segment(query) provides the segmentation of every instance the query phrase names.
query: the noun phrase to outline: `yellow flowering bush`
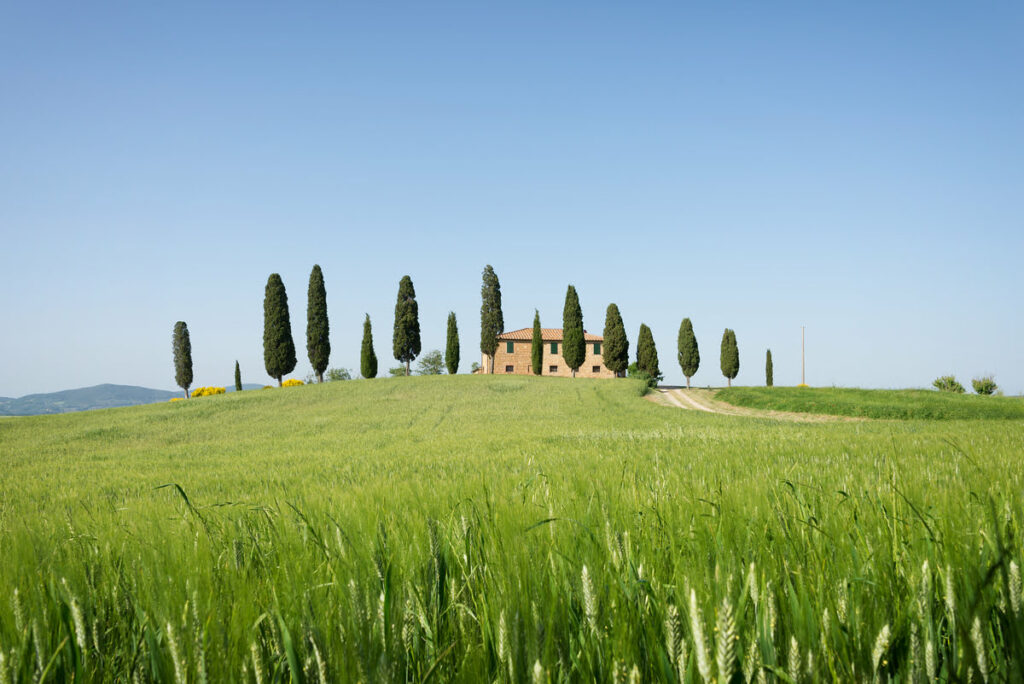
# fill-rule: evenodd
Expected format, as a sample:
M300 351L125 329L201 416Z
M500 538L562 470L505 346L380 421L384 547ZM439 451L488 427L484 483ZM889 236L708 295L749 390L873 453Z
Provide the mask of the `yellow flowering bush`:
M301 386L305 384L302 380L296 379L294 378L292 379L285 380L282 384L283 387L288 387Z
M810 385L803 383L799 383L801 384L796 385L796 387L801 388L808 388L809 386Z
M194 389L191 393L191 397L195 398L199 397L210 396L226 393L226 389L223 387L214 387L201 387Z
M169 400L171 402L181 401L184 399L181 397L174 397Z

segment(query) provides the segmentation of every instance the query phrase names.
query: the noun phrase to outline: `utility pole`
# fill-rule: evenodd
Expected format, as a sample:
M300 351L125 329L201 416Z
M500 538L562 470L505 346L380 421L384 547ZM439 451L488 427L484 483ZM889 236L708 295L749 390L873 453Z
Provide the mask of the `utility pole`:
M801 383L802 385L806 384L805 375L805 326L801 326L801 340L802 344L801 357Z

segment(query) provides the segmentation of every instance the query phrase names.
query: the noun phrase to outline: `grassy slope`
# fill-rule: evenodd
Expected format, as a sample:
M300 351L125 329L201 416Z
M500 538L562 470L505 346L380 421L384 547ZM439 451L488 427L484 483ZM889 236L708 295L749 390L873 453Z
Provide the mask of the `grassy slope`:
M717 399L739 406L760 409L886 419L961 420L996 419L1024 420L1024 400L1016 397L986 397L974 395L962 395L926 390L871 390L846 388L736 387L722 390L715 395Z
M690 586L710 628L724 601L734 606L740 659L785 666L791 638L814 651L819 674L833 668L843 680L871 671L876 634L889 623L904 644L925 559L939 621L946 576L959 591L958 625L970 625L975 597L986 628L999 596L981 578L999 553L989 499L1006 531L1020 528L1024 426L1003 422L790 424L669 409L638 400L634 382L510 377L439 377L365 381L253 392L135 408L0 421L0 645L30 678L38 660L57 653L55 672L65 680L76 667L111 678L134 667L172 677L171 632L192 673L205 653L211 680L238 679L243 667L284 668L288 654L279 624L288 627L298 662L323 660L343 680L420 679L431 669L443 680L486 681L528 671L536 660L555 677L607 680L616 663L638 666L645 680L670 678L663 628L669 605L679 605L686 625ZM939 654L964 652L964 636L955 632L937 646ZM67 616L84 605L84 648ZM964 677L967 656L949 655L944 665ZM584 565L594 589L591 612L581 578ZM193 509L172 489L155 487L174 482L186 492ZM895 653L890 668L908 667L909 659ZM8 599L18 588L22 618ZM377 620L383 593L387 628ZM691 627L681 631L694 654ZM691 658L685 678L699 677ZM990 652L989 669L1005 666Z

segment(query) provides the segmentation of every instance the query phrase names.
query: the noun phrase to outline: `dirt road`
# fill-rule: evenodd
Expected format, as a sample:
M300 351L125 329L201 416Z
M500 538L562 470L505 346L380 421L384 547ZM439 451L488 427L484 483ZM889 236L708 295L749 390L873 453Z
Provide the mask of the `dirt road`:
M715 414L767 418L797 422L821 422L854 421L863 419L850 417L756 409L735 406L718 400L714 397L719 390L676 387L667 386L658 388L646 396L649 400L660 405L669 406L685 410L696 410Z

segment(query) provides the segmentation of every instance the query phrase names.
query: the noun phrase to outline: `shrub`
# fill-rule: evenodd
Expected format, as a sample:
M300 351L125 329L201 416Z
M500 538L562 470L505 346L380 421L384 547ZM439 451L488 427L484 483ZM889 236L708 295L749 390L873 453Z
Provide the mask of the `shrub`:
M933 381L933 385L937 390L961 394L965 392L964 387L956 380L954 376L951 375L947 376L942 376Z
M984 377L972 379L972 387L977 394L986 396L994 394L998 388L992 376L982 376Z
M174 397L169 400L171 402L183 401L184 399L180 397Z
M292 378L284 381L281 386L284 387L289 387L302 386L305 384L303 381L296 378Z
M440 350L431 350L424 354L419 360L416 372L417 375L439 375L443 373L445 369L444 359Z
M351 370L345 368L329 368L326 374L327 381L331 382L352 380Z
M227 390L223 387L211 387L199 387L191 391L191 397L194 398L224 394Z
M648 388L655 388L663 377L659 376L653 376L646 371L639 368L635 361L628 366L628 377L638 379L644 382Z
M265 390L268 389L273 389L273 386L271 385L264 385L261 389Z

